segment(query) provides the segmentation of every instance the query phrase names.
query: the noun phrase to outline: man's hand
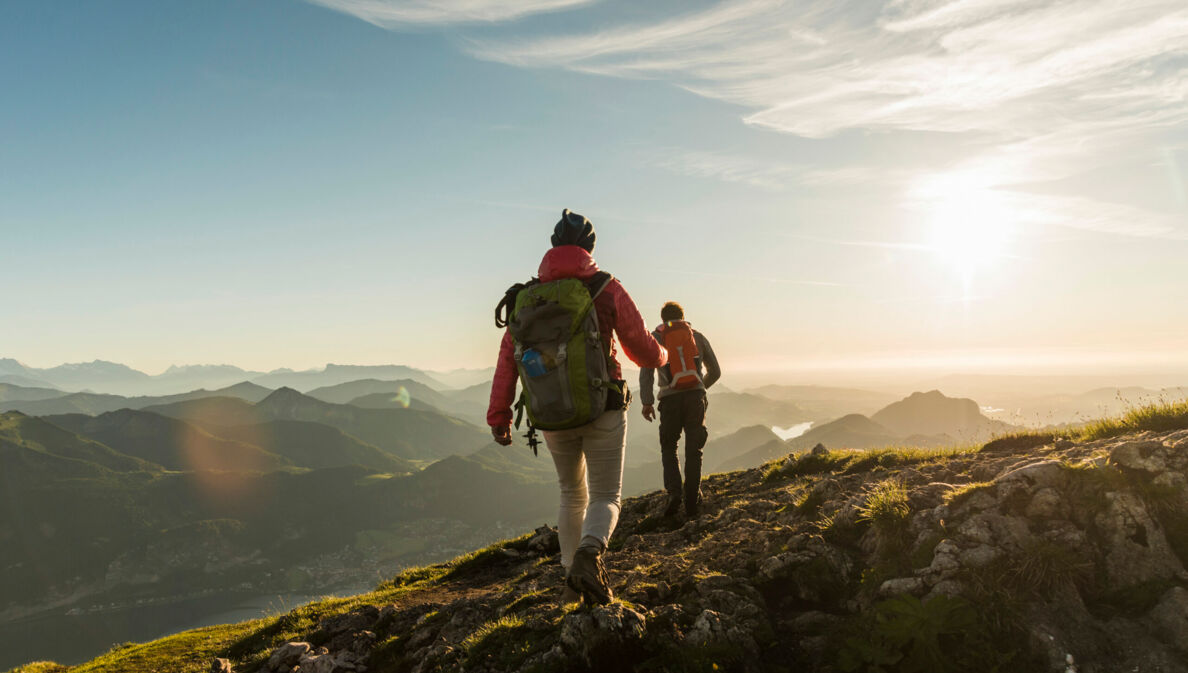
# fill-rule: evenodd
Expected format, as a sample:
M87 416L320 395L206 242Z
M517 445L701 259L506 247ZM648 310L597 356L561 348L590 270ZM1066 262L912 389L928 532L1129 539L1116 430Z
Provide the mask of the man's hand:
M649 404L650 405L643 405L642 412L643 418L649 422L652 422L656 416L654 406Z
M509 426L501 427L492 426L491 431L495 442L503 446L507 446L512 444L511 428Z

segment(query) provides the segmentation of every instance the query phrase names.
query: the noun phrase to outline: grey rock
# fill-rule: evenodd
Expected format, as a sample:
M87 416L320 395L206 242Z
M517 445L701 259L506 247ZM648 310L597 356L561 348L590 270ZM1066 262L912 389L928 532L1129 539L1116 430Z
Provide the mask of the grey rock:
M308 655L302 659L296 673L337 673L349 670L354 670L353 665L348 669L340 664L335 658L328 654L320 655Z
M965 584L957 580L951 579L945 579L936 583L926 595L923 599L924 602L941 595L948 597L954 597L963 595L966 589Z
M623 649L641 641L646 633L646 621L643 615L619 603L613 603L609 605L596 607L589 611L574 611L564 617L561 626L560 641L565 650L589 666L601 661L614 660Z
M1026 545L1033 537L1024 518L1007 516L989 512L983 512L970 517L958 527L958 537L968 543L990 545L1013 551L1020 549Z
M1030 486L1043 487L1059 487L1066 483L1067 475L1060 461L1048 459L1029 463L1019 467L1010 468L995 479L997 483L1016 482L1022 482Z
M1175 647L1188 656L1188 590L1178 586L1167 591L1150 614L1156 632L1163 641Z
M1000 557L1003 553L998 549L988 545L978 545L962 551L959 555L960 564L964 567L969 568L980 568L988 565Z
M958 556L960 549L951 539L944 539L939 542L934 549L934 554L932 562L926 571L937 575L945 575L959 570L961 565Z
M923 593L926 588L925 582L922 578L916 577L904 577L900 578L895 578L884 581L879 587L878 594L882 597L889 597L904 594L919 595Z
M376 623L380 618L381 611L377 606L367 605L355 609L345 614L329 617L320 621L318 625L318 629L331 636L340 634L357 632L373 628Z
M1027 506L1025 513L1029 518L1051 519L1064 517L1063 500L1056 489L1049 487L1044 487L1035 492Z
M759 649L750 629L742 627L728 615L721 614L711 610L704 610L698 616L685 638L685 646L699 648L710 647L727 647L740 650L747 655L745 660L753 662L758 655Z
M1108 506L1094 518L1101 540L1107 576L1112 586L1125 587L1147 581L1171 578L1184 572L1183 566L1170 547L1160 526L1150 515L1139 497L1129 492L1109 492L1105 494Z
M298 664L302 657L311 652L312 646L306 642L297 642L296 641L286 643L274 650L269 659L267 666L272 671L283 670L287 671Z
M556 529L546 525L535 529L533 537L528 540L527 547L529 550L542 555L548 555L559 552L559 538Z
M1153 474L1167 470L1168 466L1165 460L1165 448L1160 441L1147 440L1143 441L1127 441L1114 446L1110 451L1110 461L1115 464L1127 469L1146 472Z

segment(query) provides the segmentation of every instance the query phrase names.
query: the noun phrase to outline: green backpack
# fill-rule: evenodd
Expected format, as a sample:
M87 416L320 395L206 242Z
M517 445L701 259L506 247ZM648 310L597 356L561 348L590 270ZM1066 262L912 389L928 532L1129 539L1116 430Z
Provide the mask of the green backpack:
M558 430L578 427L592 422L605 411L610 391L621 391L618 383L609 377L607 350L602 338L594 301L613 279L609 274L601 272L586 281L570 278L545 283L535 282L515 286L507 292L507 324L514 346L515 360L523 392L517 405L517 428L526 409L531 429Z

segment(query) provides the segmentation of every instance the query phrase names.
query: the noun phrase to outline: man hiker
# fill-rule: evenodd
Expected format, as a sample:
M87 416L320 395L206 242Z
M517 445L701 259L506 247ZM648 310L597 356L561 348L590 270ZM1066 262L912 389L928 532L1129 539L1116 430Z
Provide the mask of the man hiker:
M640 369L640 386L643 418L650 422L655 418L653 383L658 373L660 427L659 431L665 490L669 493L664 515L669 517L677 515L683 499L687 516L696 517L699 511L702 452L708 436L704 418L708 407L707 391L721 376L720 366L708 340L685 321L683 308L677 302L667 302L661 310L662 322L653 333L654 338L668 350L668 363L666 367ZM685 437L685 471L683 484L677 456L677 445L683 430Z
M533 428L528 435L535 450L534 428L540 428L554 462L560 487L559 540L567 587L564 599L606 604L613 598L601 557L619 517L626 436L626 411L630 398L616 355L614 333L628 358L639 367L660 367L666 363L666 351L648 331L639 310L619 281L599 269L591 255L596 240L593 224L583 216L564 210L551 238L552 245L539 266L538 279L511 288L496 312L496 326L507 326L500 349L486 418L496 442L511 445L512 406L518 380L524 392L520 400Z

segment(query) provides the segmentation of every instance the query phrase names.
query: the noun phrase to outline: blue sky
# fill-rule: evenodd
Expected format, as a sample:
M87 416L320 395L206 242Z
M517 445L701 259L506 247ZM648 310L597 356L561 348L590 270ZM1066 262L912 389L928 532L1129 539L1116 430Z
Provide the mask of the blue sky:
M622 279L650 319L667 298L681 300L730 367L808 371L911 366L995 371L1129 366L1155 368L1188 360L1188 286L1182 266L1188 246L1188 8L1178 1L934 0L676 3L468 0L429 3L376 0L206 2L6 2L0 5L0 279L6 294L0 353L37 367L101 357L156 372L171 364L224 362L255 369L394 362L437 368L487 366L498 340L489 315L504 286L532 274L562 206L584 213L596 223L599 262Z

